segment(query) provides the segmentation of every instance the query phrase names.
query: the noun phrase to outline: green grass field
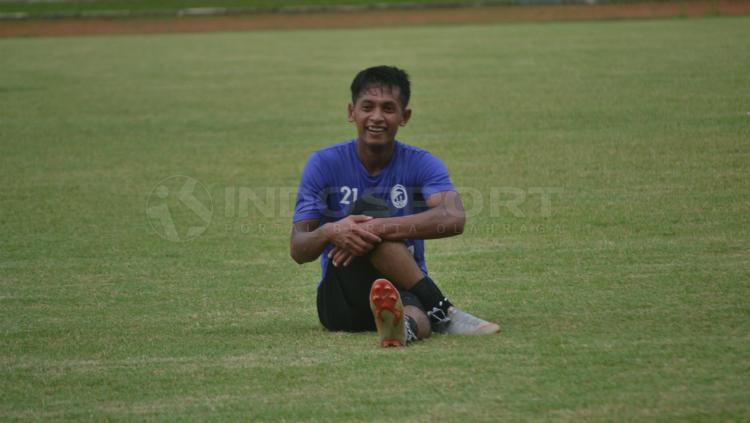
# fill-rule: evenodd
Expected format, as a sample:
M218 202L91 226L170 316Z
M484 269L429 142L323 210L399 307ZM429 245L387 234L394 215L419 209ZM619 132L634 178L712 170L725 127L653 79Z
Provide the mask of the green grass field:
M0 175L2 179L0 233L0 420L71 420L448 421L747 421L750 417L750 165L750 18L701 19L235 33L0 39ZM345 115L349 82L359 68L382 63L403 66L413 75L413 119L398 137L442 156L465 197L470 217L464 236L427 243L428 264L435 279L459 306L502 324L503 334L482 338L437 336L407 349L378 350L375 334L330 334L318 325L314 302L319 265L298 266L288 257L289 201L309 152L354 135ZM200 204L213 207L209 224L173 197L161 200L155 187L177 189L192 179L200 182L193 191ZM146 210L168 204L179 241L172 241Z

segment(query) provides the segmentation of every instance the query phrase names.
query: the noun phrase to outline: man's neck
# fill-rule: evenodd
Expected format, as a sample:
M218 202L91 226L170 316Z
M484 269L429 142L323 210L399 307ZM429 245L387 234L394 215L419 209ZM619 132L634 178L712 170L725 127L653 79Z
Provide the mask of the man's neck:
M378 174L389 162L395 149L395 141L381 148L375 148L369 147L359 140L357 142L357 155L367 171L369 175L374 176Z

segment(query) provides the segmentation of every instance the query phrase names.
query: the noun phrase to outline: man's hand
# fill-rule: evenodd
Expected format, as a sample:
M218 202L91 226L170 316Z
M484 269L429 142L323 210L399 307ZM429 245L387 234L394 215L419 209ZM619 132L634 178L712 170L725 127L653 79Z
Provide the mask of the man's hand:
M333 245L334 243L334 249L328 254L335 266L342 264L346 265L356 256L360 256L365 254L372 250L377 244L381 242L381 238L365 229L361 224L372 219L372 217L363 215L350 215L345 218L327 225L328 238Z
M336 267L349 265L354 258L363 254L356 254L348 250L337 245L334 245L334 248L329 252L328 257ZM356 223L360 229L374 236L375 237L369 239L379 239L372 247L368 252L383 240L375 233L373 222L376 220L370 216L356 215Z
M338 247L335 247L329 252L328 257L331 261L335 267L342 266L348 266L355 257L352 253Z
M336 222L327 223L321 227L318 219L309 219L296 222L293 227L290 242L290 254L295 261L300 264L315 260L329 244L333 244L338 254L333 261L335 265L347 263L354 257L366 254L382 241L381 237L373 232L373 228L367 229L367 222L372 222L374 218L363 215L352 215Z

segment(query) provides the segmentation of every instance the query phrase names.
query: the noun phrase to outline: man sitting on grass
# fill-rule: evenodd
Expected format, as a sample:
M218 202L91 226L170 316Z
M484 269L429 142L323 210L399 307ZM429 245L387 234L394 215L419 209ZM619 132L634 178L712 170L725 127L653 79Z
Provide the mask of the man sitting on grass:
M407 107L410 96L410 82L405 71L394 67L380 66L362 70L351 84L352 101L348 106L348 119L357 126L357 139L333 145L313 153L304 168L297 196L290 247L292 259L301 264L320 258L323 275L316 294L319 320L330 331L365 331L377 329L382 346L403 346L414 340L428 337L432 331L455 334L491 334L499 331L499 325L480 319L453 306L428 275L424 254L424 240L458 235L463 231L465 216L460 196L454 189L445 164L427 151L395 140L398 129L408 122L412 112Z

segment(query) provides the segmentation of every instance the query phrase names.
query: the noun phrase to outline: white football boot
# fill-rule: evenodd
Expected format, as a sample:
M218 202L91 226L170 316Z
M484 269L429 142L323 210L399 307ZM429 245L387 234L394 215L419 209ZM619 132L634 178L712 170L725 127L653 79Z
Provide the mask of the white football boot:
M433 330L438 333L468 335L487 335L496 333L500 331L499 325L484 320L451 305L441 322L433 325Z

